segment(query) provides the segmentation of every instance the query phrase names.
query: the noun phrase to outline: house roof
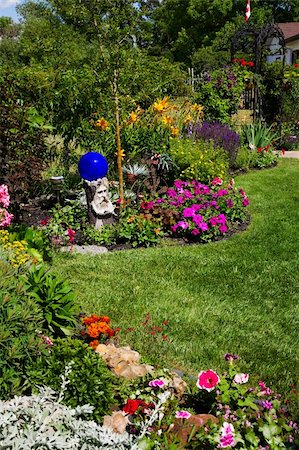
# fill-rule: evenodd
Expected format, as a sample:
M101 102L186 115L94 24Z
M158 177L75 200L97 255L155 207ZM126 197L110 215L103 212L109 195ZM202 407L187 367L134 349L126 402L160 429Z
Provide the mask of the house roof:
M298 38L299 34L299 22L289 22L285 23L278 23L279 28L280 28L284 35L284 37L286 41L290 41L293 39Z

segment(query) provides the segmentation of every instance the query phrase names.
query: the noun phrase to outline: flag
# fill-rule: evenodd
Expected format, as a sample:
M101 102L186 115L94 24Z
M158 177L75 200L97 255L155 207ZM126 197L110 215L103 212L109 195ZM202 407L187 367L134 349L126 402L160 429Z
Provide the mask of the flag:
M245 16L245 20L247 23L249 19L251 14L250 1L251 0L247 0L246 11Z

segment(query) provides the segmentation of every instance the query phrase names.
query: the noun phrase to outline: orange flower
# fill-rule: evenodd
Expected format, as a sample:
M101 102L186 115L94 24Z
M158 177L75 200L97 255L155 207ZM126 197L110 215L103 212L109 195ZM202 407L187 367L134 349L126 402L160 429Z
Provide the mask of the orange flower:
M172 126L171 129L171 134L173 137L177 137L179 133L179 128L174 126Z
M82 320L82 323L86 325L89 325L93 323L97 322L101 320L101 316L99 316L92 314L92 315L88 317L84 317Z
M153 230L156 235L158 235L160 233L160 229L156 228L153 229L155 230Z
M125 153L124 149L121 149L120 151L120 155L122 159L125 157ZM118 152L116 152L115 155L118 156Z
M109 128L109 122L105 119L102 117L96 121L94 125L95 127L96 128L100 130L105 131Z
M98 340L94 340L90 342L89 345L91 347L94 349L96 349L96 348L99 344L100 342Z
M131 223L134 222L135 218L135 216L132 216L127 219L127 223Z

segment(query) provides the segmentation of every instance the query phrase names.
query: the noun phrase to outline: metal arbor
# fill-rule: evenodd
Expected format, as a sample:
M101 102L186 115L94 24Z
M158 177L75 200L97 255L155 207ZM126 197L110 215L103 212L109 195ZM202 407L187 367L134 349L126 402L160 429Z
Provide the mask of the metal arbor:
M285 60L286 50L284 36L277 24L273 23L269 23L260 28L255 28L247 25L236 32L232 39L231 48L231 61L235 58L238 53L244 54L248 53L254 56L254 72L256 81L250 93L244 93L246 105L251 105L248 109L252 109L254 119L265 120L263 110L265 94L261 88L261 84L263 79L263 62L267 61L271 62L280 60L282 62L281 67L281 72L278 80L280 85L278 102L279 128L281 128L283 101L283 95L284 85L283 80ZM257 82L261 79L261 83Z

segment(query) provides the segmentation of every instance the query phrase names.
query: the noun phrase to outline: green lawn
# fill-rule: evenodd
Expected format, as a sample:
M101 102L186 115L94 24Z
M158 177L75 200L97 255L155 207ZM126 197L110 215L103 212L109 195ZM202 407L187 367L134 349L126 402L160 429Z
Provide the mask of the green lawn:
M274 385L281 391L288 392L290 384L298 380L299 366L299 232L299 161L284 159L277 168L253 172L236 178L237 185L244 188L251 200L250 209L252 221L247 230L225 241L204 245L155 248L116 252L95 257L59 255L55 258L53 269L67 277L78 295L78 301L84 311L107 314L112 317L113 325L125 328L134 327L135 331L124 335L132 345L150 359L159 360L162 366L183 368L193 374L205 368L224 369L223 355L227 352L241 354L242 368ZM148 311L156 324L169 319L168 339L164 341L143 332L141 322Z

